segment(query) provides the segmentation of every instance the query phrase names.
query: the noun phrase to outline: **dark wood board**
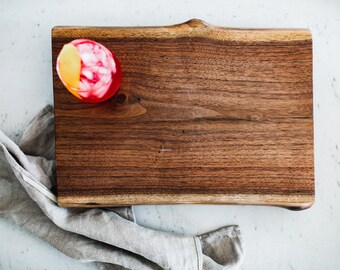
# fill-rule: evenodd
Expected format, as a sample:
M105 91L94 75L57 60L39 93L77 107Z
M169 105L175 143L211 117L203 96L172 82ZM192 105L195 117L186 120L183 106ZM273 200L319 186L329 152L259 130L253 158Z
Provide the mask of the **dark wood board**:
M301 209L309 207L314 201L312 64L312 38L308 29L238 29L214 27L198 20L192 20L186 23L164 27L55 27L52 31L52 44L56 145L58 204L64 207L89 207L140 204L165 204L192 203L273 205ZM101 43L114 52L120 61L123 69L123 80L120 90L112 99L100 104L88 104L78 100L65 89L58 77L55 68L56 58L63 45L77 38L89 38Z

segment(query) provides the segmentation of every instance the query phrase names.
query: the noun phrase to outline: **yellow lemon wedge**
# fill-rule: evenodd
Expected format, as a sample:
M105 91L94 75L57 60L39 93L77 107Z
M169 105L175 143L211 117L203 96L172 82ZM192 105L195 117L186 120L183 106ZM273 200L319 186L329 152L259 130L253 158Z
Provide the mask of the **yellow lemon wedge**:
M80 81L81 63L81 59L76 47L74 45L70 44L65 44L67 45L64 45L59 55L59 72L60 77L65 84L66 84L66 88L73 94L77 96L79 96L78 95L75 90L79 88Z

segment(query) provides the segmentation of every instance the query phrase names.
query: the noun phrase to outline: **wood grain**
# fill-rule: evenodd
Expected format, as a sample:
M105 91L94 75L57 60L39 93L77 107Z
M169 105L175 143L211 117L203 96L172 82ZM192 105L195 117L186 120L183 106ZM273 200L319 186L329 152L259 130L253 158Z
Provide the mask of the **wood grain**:
M139 204L189 203L250 204L274 205L286 207L307 208L314 202L312 66L312 41L310 31L301 29L235 29L214 27L198 20L192 20L187 23L165 27L129 27L125 28L105 27L55 27L52 31L52 42L56 145L58 202L62 207L88 207ZM119 91L112 99L100 104L87 104L80 101L67 92L57 76L55 68L56 58L63 45L76 38L88 38L98 41L114 52L122 64L123 72L123 82Z

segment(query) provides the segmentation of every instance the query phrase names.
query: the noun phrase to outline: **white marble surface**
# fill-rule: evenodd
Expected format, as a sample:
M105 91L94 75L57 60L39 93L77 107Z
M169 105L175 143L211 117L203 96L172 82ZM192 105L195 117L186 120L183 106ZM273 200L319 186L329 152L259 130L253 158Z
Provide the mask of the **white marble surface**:
M202 233L229 224L239 224L243 233L246 246L246 255L242 269L340 269L340 58L340 1L299 1L295 0L281 1L260 0L224 1L114 1L110 0L100 1L14 1L0 0L0 128L18 142L25 124L46 104L52 102L51 52L50 33L51 27L57 25L164 25L182 22L192 18L199 18L216 25L235 27L297 27L309 28L313 31L314 51L314 95L316 203L311 209L299 212L295 212L273 207L231 206L143 206L135 207L138 223L147 226L163 230L191 234ZM94 269L94 265L90 264L85 265L68 258L53 248L0 219L0 269Z

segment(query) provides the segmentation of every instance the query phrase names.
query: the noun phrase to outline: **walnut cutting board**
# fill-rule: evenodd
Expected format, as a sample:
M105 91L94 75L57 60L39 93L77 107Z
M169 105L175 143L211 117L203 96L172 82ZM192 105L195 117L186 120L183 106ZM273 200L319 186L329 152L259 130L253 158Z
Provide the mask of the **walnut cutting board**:
M214 27L198 20L192 20L186 23L167 27L56 27L52 29L52 40L58 199L59 205L65 207L86 207L143 204L205 203L228 204L250 204L273 205L296 209L308 208L314 201L313 124L312 85L312 41L310 31L302 29L237 29ZM109 101L99 104L88 104L78 100L65 89L58 77L55 68L56 58L63 45L77 38L87 38L100 42L114 52L120 61L123 69L123 81L119 92Z

